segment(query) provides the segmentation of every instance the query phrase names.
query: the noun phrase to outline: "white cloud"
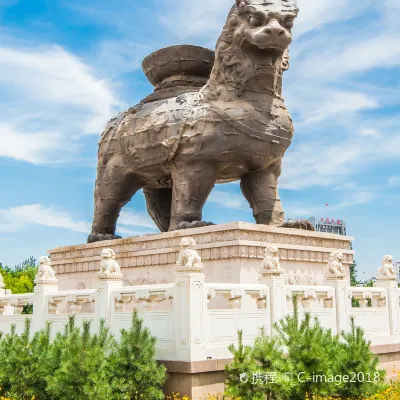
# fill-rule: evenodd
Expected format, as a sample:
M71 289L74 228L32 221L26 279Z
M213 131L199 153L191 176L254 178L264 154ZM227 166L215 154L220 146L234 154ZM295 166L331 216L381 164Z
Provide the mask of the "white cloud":
M365 205L377 199L379 197L374 193L366 191L362 191L360 192L346 192L343 196L348 200L337 203L330 203L327 208L326 205L318 204L313 204L312 202L300 204L297 201L296 203L286 202L283 204L286 218L303 218L307 219L312 216L318 216L325 215L327 211L332 212L336 212L353 207Z
M195 38L203 40L203 44L210 46L215 44L218 36L222 31L222 27L226 20L229 12L234 2L231 0L201 0L181 0L178 7L171 7L171 0L164 0L166 13L160 17L161 23L173 33L178 38L182 40L186 40L190 38Z
M0 46L0 88L2 95L0 99L1 110L0 115L3 121L7 120L7 124L2 123L1 129L2 143L5 139L16 142L2 146L1 155L29 162L48 162L48 155L62 148L67 149L71 147L70 139L85 133L100 133L106 122L115 112L119 104L108 82L97 77L94 71L80 59L58 46L18 48Z
M361 127L361 128L358 133L361 136L373 136L377 137L381 135L380 134L377 130L378 129L366 127Z
M394 188L392 187L396 187L400 186L400 176L393 176L389 178L388 182L388 186Z
M85 221L76 220L69 214L67 212L59 211L53 208L44 206L40 204L35 204L33 205L28 205L11 208L4 210L0 210L0 232L6 233L12 231L17 231L23 228L27 225L38 225L56 228L60 228L70 230L75 232L88 233L90 232L90 224Z
M242 210L249 207L247 202L242 195L233 193L226 192L219 190L213 190L208 200L210 202L218 204L221 206L232 209L237 209Z
M152 220L147 213L136 212L129 210L122 210L119 217L118 222L119 225L128 226L135 226L147 228L152 229L158 229ZM120 227L118 230L122 232ZM127 228L122 228L125 229Z
M28 133L16 131L15 128L5 123L0 123L0 157L9 157L18 160L26 161L35 164L43 163L52 161L56 162L65 157L69 149L64 149L62 143L62 138L56 134L45 132ZM61 154L56 154L59 150Z
M309 32L314 31L328 24L333 23L341 22L352 19L370 6L374 2L371 0L367 0L362 2L358 2L351 0L299 0L298 3L300 10L295 26L294 33L297 37Z

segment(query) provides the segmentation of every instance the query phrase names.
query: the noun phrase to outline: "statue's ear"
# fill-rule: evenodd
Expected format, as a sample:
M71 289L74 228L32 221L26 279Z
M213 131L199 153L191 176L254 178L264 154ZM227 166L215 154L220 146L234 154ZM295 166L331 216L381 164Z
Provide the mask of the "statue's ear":
M238 6L239 11L243 11L246 7L247 5L248 7L248 0L236 0L237 8Z
M287 48L284 52L282 58L282 70L283 72L288 70L290 67L290 60L289 49Z

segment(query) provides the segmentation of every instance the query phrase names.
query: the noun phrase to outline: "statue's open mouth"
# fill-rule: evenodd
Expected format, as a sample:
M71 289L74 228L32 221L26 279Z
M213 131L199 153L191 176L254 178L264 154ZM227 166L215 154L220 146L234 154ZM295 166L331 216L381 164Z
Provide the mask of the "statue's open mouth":
M242 51L248 54L254 55L258 58L265 57L270 57L272 56L277 58L282 56L285 49L277 44L268 43L264 44L254 44L250 42L246 39L243 39L241 46Z
M248 55L250 59L252 59L255 64L262 68L267 68L273 70L275 69L275 65L278 59L282 57L285 49L276 44L267 44L263 45L250 43L247 39L243 39L241 46L241 50Z

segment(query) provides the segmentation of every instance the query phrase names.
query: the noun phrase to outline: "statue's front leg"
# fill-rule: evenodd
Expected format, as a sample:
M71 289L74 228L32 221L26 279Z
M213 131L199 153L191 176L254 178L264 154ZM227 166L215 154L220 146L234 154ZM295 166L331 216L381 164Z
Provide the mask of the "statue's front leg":
M214 166L206 162L199 163L197 162L178 162L171 166L173 182L173 195L172 204L171 221L169 230L184 229L213 225L212 223L202 221L202 210L205 203L214 186L216 179L216 171Z
M284 221L284 213L278 192L278 179L281 173L281 160L264 170L250 172L242 178L241 185L242 192L252 208L257 224L261 224L277 226L281 225Z

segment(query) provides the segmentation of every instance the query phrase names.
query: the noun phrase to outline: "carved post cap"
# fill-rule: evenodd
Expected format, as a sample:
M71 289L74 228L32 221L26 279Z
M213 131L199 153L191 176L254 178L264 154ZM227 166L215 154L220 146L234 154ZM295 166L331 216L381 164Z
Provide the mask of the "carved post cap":
M39 267L38 272L35 277L34 283L37 285L57 285L58 283L55 272L51 266L51 262L50 257L46 256L42 256L39 260Z
M116 259L116 255L113 249L107 248L101 251L100 270L97 275L98 279L102 281L120 281L124 278L120 267Z
M180 245L180 249L177 260L176 265L176 271L179 273L202 273L205 268L202 262L201 258L196 249L196 244L195 240L191 237L186 237L181 239Z
M330 253L330 257L325 273L325 279L328 280L344 280L348 277L346 271L343 266L343 254L338 251Z
M393 264L393 256L391 255L385 255L382 260L381 265L378 269L378 275L377 280L384 281L396 281L397 279L397 273L395 268Z

